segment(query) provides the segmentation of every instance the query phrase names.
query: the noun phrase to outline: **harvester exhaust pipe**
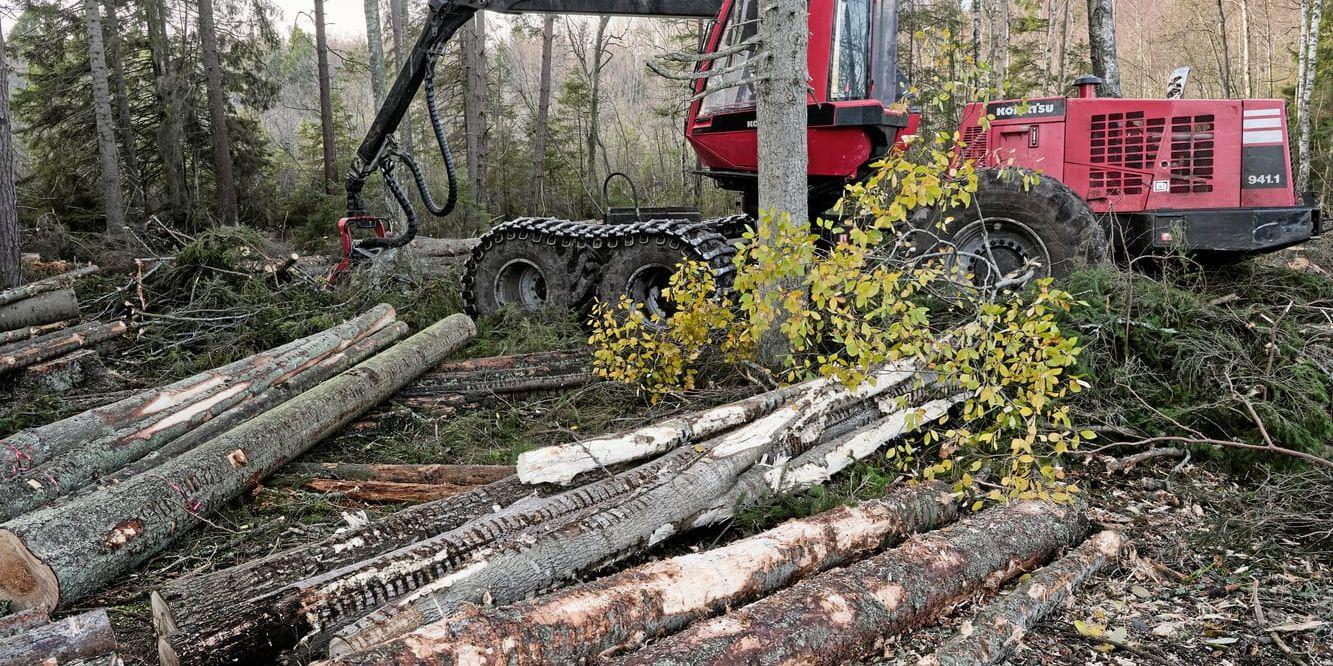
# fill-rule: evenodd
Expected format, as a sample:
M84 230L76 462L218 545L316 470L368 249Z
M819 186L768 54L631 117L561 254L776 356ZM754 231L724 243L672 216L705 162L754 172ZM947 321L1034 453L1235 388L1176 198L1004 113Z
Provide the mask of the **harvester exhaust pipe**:
M1103 84L1104 80L1095 76L1088 75L1080 77L1074 80L1074 85L1078 90L1078 98L1083 99L1094 99L1098 97L1097 92L1097 87Z

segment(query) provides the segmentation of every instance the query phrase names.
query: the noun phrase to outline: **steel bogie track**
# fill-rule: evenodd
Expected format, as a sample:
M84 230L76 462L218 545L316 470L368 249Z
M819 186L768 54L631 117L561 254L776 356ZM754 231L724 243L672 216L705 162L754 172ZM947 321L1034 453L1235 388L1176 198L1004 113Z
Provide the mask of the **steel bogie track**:
M483 236L466 264L462 287L464 301L468 314L478 315L476 274L480 260L501 242L523 242L538 246L573 248L587 255L588 261L580 264L593 267L592 287L600 276L600 267L617 249L648 243L668 244L673 242L684 248L682 260L703 261L712 270L720 295L730 290L735 270L733 263L735 248L729 235L745 228L750 219L746 214L701 221L678 219L658 219L626 224L606 224L594 221L580 222L550 218L520 218L500 224ZM586 294L575 295L576 303L568 304L578 310L586 308L594 290L589 288Z

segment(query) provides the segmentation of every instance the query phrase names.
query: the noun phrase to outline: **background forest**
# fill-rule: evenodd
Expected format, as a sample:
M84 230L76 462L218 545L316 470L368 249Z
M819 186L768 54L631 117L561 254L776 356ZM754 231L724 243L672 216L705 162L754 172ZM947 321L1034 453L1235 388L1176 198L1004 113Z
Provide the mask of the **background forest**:
M6 21L20 216L26 245L71 231L117 230L120 208L132 233L143 233L150 216L187 230L234 221L306 242L329 237L342 208L341 177L401 58L415 38L426 3L400 0L367 0L365 37L343 31L327 38L326 58L320 58L322 3L318 0L36 0L12 6ZM655 75L646 68L648 58L695 44L701 21L490 15L455 41L443 61L441 109L464 176L462 214L425 229L435 235L474 235L496 220L531 214L580 218L595 215L603 204L600 183L609 172L624 171L634 177L644 201L690 203L718 211L732 208L731 198L692 173L695 158L680 136L688 97L684 84ZM1213 2L1119 0L1116 11L1124 95L1161 98L1172 69L1193 66L1187 97L1295 97L1301 39L1311 0L1220 0ZM1017 97L1062 93L1070 78L1089 71L1086 3L1069 0L904 0L900 63L912 82L966 79L939 43L946 34L977 54L986 69L979 93ZM1333 174L1333 20L1322 21L1313 94L1312 188L1328 196ZM438 189L444 172L420 102L399 140L422 158ZM101 135L101 156L114 144L115 163L99 158L98 109L109 109L114 132ZM321 59L327 62L330 104L320 114ZM88 57L95 25L102 59ZM325 130L333 137L330 164L322 148ZM218 58L217 78L210 81L210 57ZM367 200L388 203L377 189Z

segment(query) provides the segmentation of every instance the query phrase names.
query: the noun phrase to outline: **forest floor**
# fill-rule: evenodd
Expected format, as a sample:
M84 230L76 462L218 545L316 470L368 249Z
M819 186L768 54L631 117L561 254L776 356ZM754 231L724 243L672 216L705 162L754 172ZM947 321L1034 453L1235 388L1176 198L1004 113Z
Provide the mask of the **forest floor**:
M1082 487L1094 525L1121 530L1131 539L1124 558L1095 577L1027 637L1010 662L1016 664L1274 664L1333 664L1333 475L1272 460L1237 459L1202 450L1191 460L1155 460L1122 473L1109 472L1107 455L1076 455L1069 470ZM604 384L523 399L504 406L440 417L397 406L378 412L373 424L351 428L307 452L302 462L512 464L522 451L631 427L754 391L734 380L650 404L628 387ZM328 534L362 511L372 516L400 507L368 505L300 488L299 480L279 475L228 507L99 596L82 601L82 608L108 606L127 664L157 664L147 593L162 582L188 573L222 568ZM337 297L336 306L324 296L288 300L279 314L261 317L242 333L201 321L196 329L169 326L106 357L108 372L95 383L63 395L41 395L4 387L13 410L0 416L0 434L89 407L111 392L158 382L217 364L218 340L245 340L232 354L261 349L322 324L322 320L384 298L399 305L414 327L458 310L455 279L448 277L393 284L393 289ZM710 547L771 526L786 519L877 495L902 478L880 460L849 469L835 484L745 512L726 526L681 536L667 545L666 551ZM480 322L480 337L459 356L476 357L580 347L586 338L579 325L561 316L497 318ZM959 607L940 624L886 642L882 663L913 663L972 616L979 597ZM1276 258L1279 270L1314 276L1312 304L1333 291L1323 254ZM1126 430L1140 428L1142 420L1099 415L1096 423ZM1208 284L1204 300L1216 300L1235 290L1235 284ZM122 286L118 278L81 288L90 302L98 291ZM199 301L197 279L188 296ZM215 304L187 306L216 312ZM152 363L141 355L152 346Z

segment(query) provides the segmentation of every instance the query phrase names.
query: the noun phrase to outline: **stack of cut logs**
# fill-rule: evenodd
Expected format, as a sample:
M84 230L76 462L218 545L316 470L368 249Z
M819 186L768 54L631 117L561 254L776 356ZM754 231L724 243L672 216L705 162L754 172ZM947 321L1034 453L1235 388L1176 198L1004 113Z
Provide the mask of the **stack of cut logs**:
M0 374L28 367L35 376L53 375L89 362L95 354L89 347L123 335L128 329L124 322L90 322L78 324L79 308L77 297L69 285L79 278L98 272L98 266L89 266L0 292Z
M393 308L383 304L340 326L163 387L137 392L118 401L49 424L24 430L0 440L0 521L0 604L8 602L13 609L53 611L104 589L108 582L154 555L217 508L234 499L440 362L474 335L476 327L465 315L452 316L404 340L408 325L397 321Z
M559 589L698 527L719 523L770 494L817 485L889 442L942 416L963 399L907 364L881 369L861 388L814 381L667 420L625 433L535 450L520 457L515 475L340 531L324 539L223 570L183 577L152 592L152 609L163 664L265 663L280 658L305 662L328 655L339 664L416 663L733 663L764 653L764 660L834 664L868 654L884 635L925 623L980 590L996 588L1082 542L1087 531L1077 507L1024 501L961 520L949 487L936 483L896 490L880 500L792 522L721 548L644 565L573 587ZM990 663L1022 636L1022 629L1050 610L1078 581L1116 554L1119 537L1100 534L1002 599L973 624L980 629L941 649L940 663ZM316 475L337 466L301 470ZM971 662L955 654L982 655Z

